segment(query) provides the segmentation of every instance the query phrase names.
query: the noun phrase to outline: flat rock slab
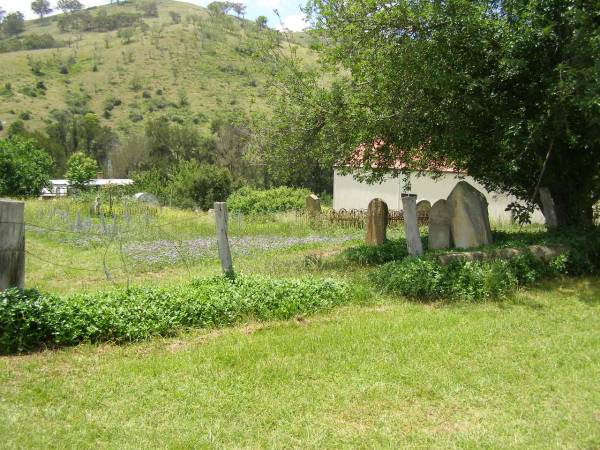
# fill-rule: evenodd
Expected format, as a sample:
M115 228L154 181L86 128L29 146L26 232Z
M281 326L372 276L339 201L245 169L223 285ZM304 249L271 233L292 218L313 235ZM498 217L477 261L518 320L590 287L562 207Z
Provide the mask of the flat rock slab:
M443 265L448 265L455 261L478 261L498 259L508 259L528 254L532 254L534 258L544 262L549 262L555 258L566 253L570 249L566 246L558 245L551 246L535 245L522 248L503 248L488 252L483 251L467 252L458 252L448 253L437 256L437 260Z

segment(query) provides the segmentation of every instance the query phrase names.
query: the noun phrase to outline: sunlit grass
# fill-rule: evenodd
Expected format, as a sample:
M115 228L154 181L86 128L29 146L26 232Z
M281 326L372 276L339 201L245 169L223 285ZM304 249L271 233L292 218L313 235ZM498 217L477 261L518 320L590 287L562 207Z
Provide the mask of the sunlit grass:
M99 448L341 448L597 448L600 444L600 428L598 420L600 365L600 284L596 278L552 283L502 303L421 305L371 295L359 304L307 319L245 326L217 331L199 331L168 339L127 346L88 346L0 359L0 434L5 448L55 447Z

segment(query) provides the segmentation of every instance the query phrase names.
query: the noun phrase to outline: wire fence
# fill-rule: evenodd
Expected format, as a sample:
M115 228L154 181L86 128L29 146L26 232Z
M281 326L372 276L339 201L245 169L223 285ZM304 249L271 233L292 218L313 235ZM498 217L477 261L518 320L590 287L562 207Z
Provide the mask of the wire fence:
M111 215L78 205L67 208L59 208L49 202L26 204L24 225L26 231L27 279L34 281L34 285L51 286L71 283L80 287L96 288L100 282L129 287L133 280L160 279L180 279L219 273L218 254L214 216L210 213L160 208L148 215L144 207L137 210L119 209L119 213ZM294 271L285 256L295 249L341 248L350 242L363 240L366 210L325 211L316 217L304 211L264 214L242 214L234 211L229 214L229 239L234 260L243 260L253 270L260 264L277 273L283 270ZM401 233L402 211L390 211L389 220L390 234Z

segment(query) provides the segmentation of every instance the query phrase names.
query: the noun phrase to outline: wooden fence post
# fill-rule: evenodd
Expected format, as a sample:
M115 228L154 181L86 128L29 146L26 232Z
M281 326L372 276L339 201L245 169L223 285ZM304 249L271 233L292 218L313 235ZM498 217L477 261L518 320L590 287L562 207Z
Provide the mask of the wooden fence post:
M222 202L214 202L214 210L216 221L217 240L218 246L219 256L224 274L228 277L234 277L234 272L228 238L228 212L226 203Z
M11 287L24 288L25 265L25 241L24 218L24 203L5 199L0 199L0 291Z
M423 252L422 244L419 229L417 216L416 195L412 194L402 194L403 213L404 225L408 251L409 255L414 256L421 256Z

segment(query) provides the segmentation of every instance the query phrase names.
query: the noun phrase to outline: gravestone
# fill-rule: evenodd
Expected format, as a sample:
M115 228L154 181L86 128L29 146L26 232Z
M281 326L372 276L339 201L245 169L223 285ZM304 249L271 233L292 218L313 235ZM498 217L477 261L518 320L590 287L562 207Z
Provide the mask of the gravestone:
M426 200L422 200L418 202L417 202L416 206L417 212L418 215L422 215L427 214L429 213L432 207L430 201Z
M408 251L409 255L414 256L419 256L423 254L423 251L418 222L417 215L416 195L412 194L402 194L403 214L404 227Z
M452 242L451 235L451 230L450 215L447 202L444 198L434 203L429 212L428 225L429 232L428 237L428 249L446 249L450 248Z
M24 218L24 203L16 201L2 199L0 202L0 291L12 287L24 288L25 260L25 241Z
M484 195L470 184L465 181L461 181L454 187L447 200L450 215L451 233L455 248L471 248L492 244L492 236L488 213L488 204Z
M306 197L306 207L307 211L310 216L318 216L321 212L321 208L320 201L319 197L314 194L311 194Z
M386 239L386 230L388 223L388 215L389 211L386 203L381 199L377 198L370 201L368 206L367 217L367 229L365 243L370 246L375 246L382 245Z
M540 199L542 204L542 211L545 218L546 226L551 229L557 228L558 224L555 207L554 201L551 195L550 190L546 187L541 187L539 190Z

